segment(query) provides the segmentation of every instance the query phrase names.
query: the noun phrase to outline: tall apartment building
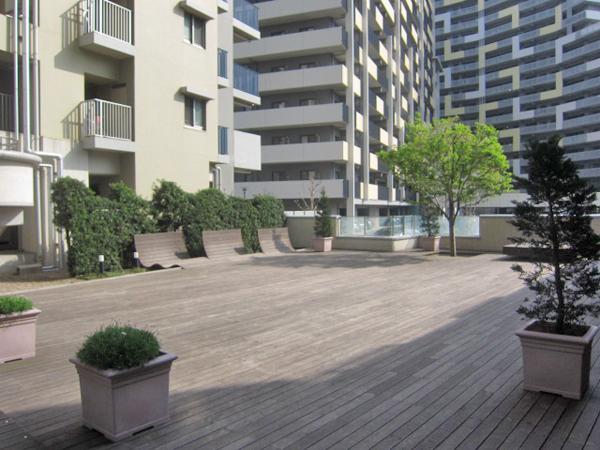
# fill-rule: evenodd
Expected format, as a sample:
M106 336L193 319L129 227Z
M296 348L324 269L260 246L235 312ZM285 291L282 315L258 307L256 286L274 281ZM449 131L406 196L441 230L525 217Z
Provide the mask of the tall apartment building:
M257 8L246 0L162 0L153 2L137 0L3 0L0 5L0 250L23 251L47 267L60 263L60 240L52 224L49 185L57 177L70 176L81 180L102 195L110 183L121 179L148 198L157 179L173 180L189 192L212 186L233 194L234 173L260 169L260 137L234 129L234 107L259 104L257 74L235 62L234 42L259 40ZM23 34L24 24L28 24L30 32Z
M405 123L417 115L429 120L435 114L435 67L433 57L433 6L430 0L273 0L257 2L262 40L235 43L235 54L238 61L251 66L260 73L261 107L239 108L235 116L236 128L262 135L262 172L236 177L236 195L250 197L264 193L283 198L288 210L303 209L305 201L324 189L333 202L333 211L345 215L387 214L406 204L409 196L395 184L392 176L375 154L378 150L395 147L402 138Z
M440 81L441 116L459 116L466 121L477 121L490 123L499 129L502 144L513 161L513 169L518 176L527 172L526 162L520 157L528 141L534 138L545 138L558 132L565 137L563 143L570 157L579 165L581 175L600 188L600 46L600 0L436 0L436 52L443 65L443 74ZM511 206L506 202L501 202L502 206Z

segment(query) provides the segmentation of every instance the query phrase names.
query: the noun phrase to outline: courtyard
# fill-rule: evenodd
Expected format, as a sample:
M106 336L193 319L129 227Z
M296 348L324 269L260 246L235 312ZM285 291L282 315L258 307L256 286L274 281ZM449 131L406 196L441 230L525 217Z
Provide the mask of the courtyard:
M590 390L580 403L552 395L522 391L521 352L514 331L524 324L515 311L525 294L521 281L509 270L512 262L497 254L451 257L421 253L368 253L336 251L330 254L300 254L274 257L252 256L186 270L172 270L31 291L28 295L42 311L38 324L38 355L33 359L0 365L0 448L110 448L121 449L222 448L317 449L380 448L508 448L600 448L600 365L598 361L600 346L594 346ZM69 360L87 335L113 320L156 330L164 348L178 356L171 373L171 421L115 444L81 425L78 377Z

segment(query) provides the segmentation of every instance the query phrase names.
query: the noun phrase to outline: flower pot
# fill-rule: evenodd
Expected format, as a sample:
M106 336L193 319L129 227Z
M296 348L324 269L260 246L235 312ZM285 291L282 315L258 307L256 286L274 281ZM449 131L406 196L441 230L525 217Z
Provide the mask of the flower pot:
M329 252L333 249L332 248L333 237L317 237L313 239L313 247L316 252Z
M524 389L529 391L553 393L572 399L581 399L589 386L590 360L592 342L598 330L596 326L590 326L583 336L560 335L541 331L540 322L536 320L531 320L524 329L516 333L521 342L523 354L524 382Z
M76 366L80 381L83 422L86 427L96 430L112 441L117 441L128 437L137 432L168 421L169 377L172 362L178 357L168 353L162 353L158 357L139 367L123 370L100 370L82 363L78 358L69 359Z
M6 315L0 315L0 363L34 357L36 346L36 326L37 318L41 311L35 308L24 312Z
M419 247L424 250L430 252L439 253L440 244L441 236L419 236Z

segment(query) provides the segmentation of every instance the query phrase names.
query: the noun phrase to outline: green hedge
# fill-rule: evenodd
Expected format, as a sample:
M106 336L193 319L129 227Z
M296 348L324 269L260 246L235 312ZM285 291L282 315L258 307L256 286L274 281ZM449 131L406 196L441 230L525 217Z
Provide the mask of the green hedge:
M265 195L258 195L251 201L258 214L259 226L261 228L274 228L283 227L285 223L284 205L281 200L271 196Z

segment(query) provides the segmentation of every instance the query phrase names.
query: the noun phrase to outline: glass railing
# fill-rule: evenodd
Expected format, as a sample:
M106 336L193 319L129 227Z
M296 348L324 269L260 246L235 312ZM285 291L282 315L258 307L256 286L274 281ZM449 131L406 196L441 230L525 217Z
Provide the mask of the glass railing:
M227 51L222 49L218 49L218 75L219 77L227 79L228 77L228 63L227 65L228 57L228 53Z
M258 8L253 4L246 0L235 0L234 5L234 17L242 22L247 25L259 31L259 23Z
M414 215L407 215L405 216L365 217L342 217L340 224L340 237L346 237L417 237L424 234L421 228L421 217ZM479 216L458 216L455 226L456 237L479 237ZM444 218L440 218L440 235L446 237L449 233L448 221Z
M249 93L256 96L259 96L259 74L254 70L242 65L236 63L234 66L234 88Z

